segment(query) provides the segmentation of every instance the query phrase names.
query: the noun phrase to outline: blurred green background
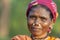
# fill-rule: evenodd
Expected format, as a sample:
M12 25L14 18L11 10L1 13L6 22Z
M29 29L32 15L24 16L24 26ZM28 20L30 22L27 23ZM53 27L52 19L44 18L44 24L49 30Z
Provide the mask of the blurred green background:
M28 3L32 0L12 0L11 6L12 8L11 9L10 22L10 32L9 36L11 37L18 34L25 34L29 35L30 33L28 31L27 26L26 15L26 11ZM60 15L56 22L54 26L54 30L51 31L53 32L52 35L59 36L60 36L60 24L59 26L60 22ZM53 0L57 3L58 11L60 14L60 0Z
M26 13L28 3L32 0L11 0L11 5L9 6L11 6L10 10L11 8L9 20L10 21L9 26L9 33L8 37L11 38L16 35L20 35L18 34L25 35L30 35L30 31L29 33L27 26ZM60 37L60 0L53 0L56 2L58 9L59 16L58 17L55 24L51 34L49 34L57 37Z

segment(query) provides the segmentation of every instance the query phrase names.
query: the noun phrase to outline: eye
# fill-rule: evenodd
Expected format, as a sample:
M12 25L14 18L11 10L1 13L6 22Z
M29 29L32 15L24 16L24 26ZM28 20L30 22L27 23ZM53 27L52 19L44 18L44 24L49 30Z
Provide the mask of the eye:
M46 18L42 17L41 16L41 21L46 22L48 20Z
M36 17L34 16L30 16L30 19L36 19Z

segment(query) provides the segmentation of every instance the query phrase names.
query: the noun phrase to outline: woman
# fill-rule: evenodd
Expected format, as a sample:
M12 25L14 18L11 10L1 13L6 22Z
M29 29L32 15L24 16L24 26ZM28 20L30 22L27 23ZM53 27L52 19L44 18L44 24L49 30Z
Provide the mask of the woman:
M31 2L28 6L27 13L26 14L27 18L27 22L28 28L31 33L31 37L29 37L26 35L18 35L13 37L12 40L60 40L59 38L56 38L52 36L49 36L49 34L53 28L53 24L54 24L58 15L57 16L57 11L56 4L51 0L35 0Z

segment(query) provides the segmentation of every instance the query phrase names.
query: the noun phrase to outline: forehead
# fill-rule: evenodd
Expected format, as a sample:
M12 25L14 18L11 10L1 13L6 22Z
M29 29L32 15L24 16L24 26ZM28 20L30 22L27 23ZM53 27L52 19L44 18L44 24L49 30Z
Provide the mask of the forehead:
M49 12L46 8L38 6L38 7L31 8L30 13L29 11L29 15L34 15L47 17L49 18L50 16L50 10Z

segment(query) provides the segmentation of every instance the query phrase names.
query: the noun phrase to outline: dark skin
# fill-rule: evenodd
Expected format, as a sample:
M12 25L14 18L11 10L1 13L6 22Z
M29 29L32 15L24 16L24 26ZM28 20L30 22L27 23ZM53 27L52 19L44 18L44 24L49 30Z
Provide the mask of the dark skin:
M43 38L48 35L47 34L47 33L50 25L52 28L52 24L53 22L50 17L50 11L49 11L42 7L38 7L31 9L31 11L29 13L28 17L27 18L28 28L32 35L37 38ZM34 25L33 26L33 24L34 24Z
M40 6L38 7L32 8L29 12L28 17L27 15L27 20L28 28L32 35L32 37L31 38L25 35L18 35L12 38L12 40L48 40L46 39L50 40L48 37L50 36L47 36L49 28L50 27L52 27L53 22L53 18L52 20L53 16L51 16L51 14L50 10L48 10L43 6L44 7ZM56 40L60 40L59 38L56 38ZM37 39L34 39L35 38ZM52 39L52 38L51 37L51 39Z

